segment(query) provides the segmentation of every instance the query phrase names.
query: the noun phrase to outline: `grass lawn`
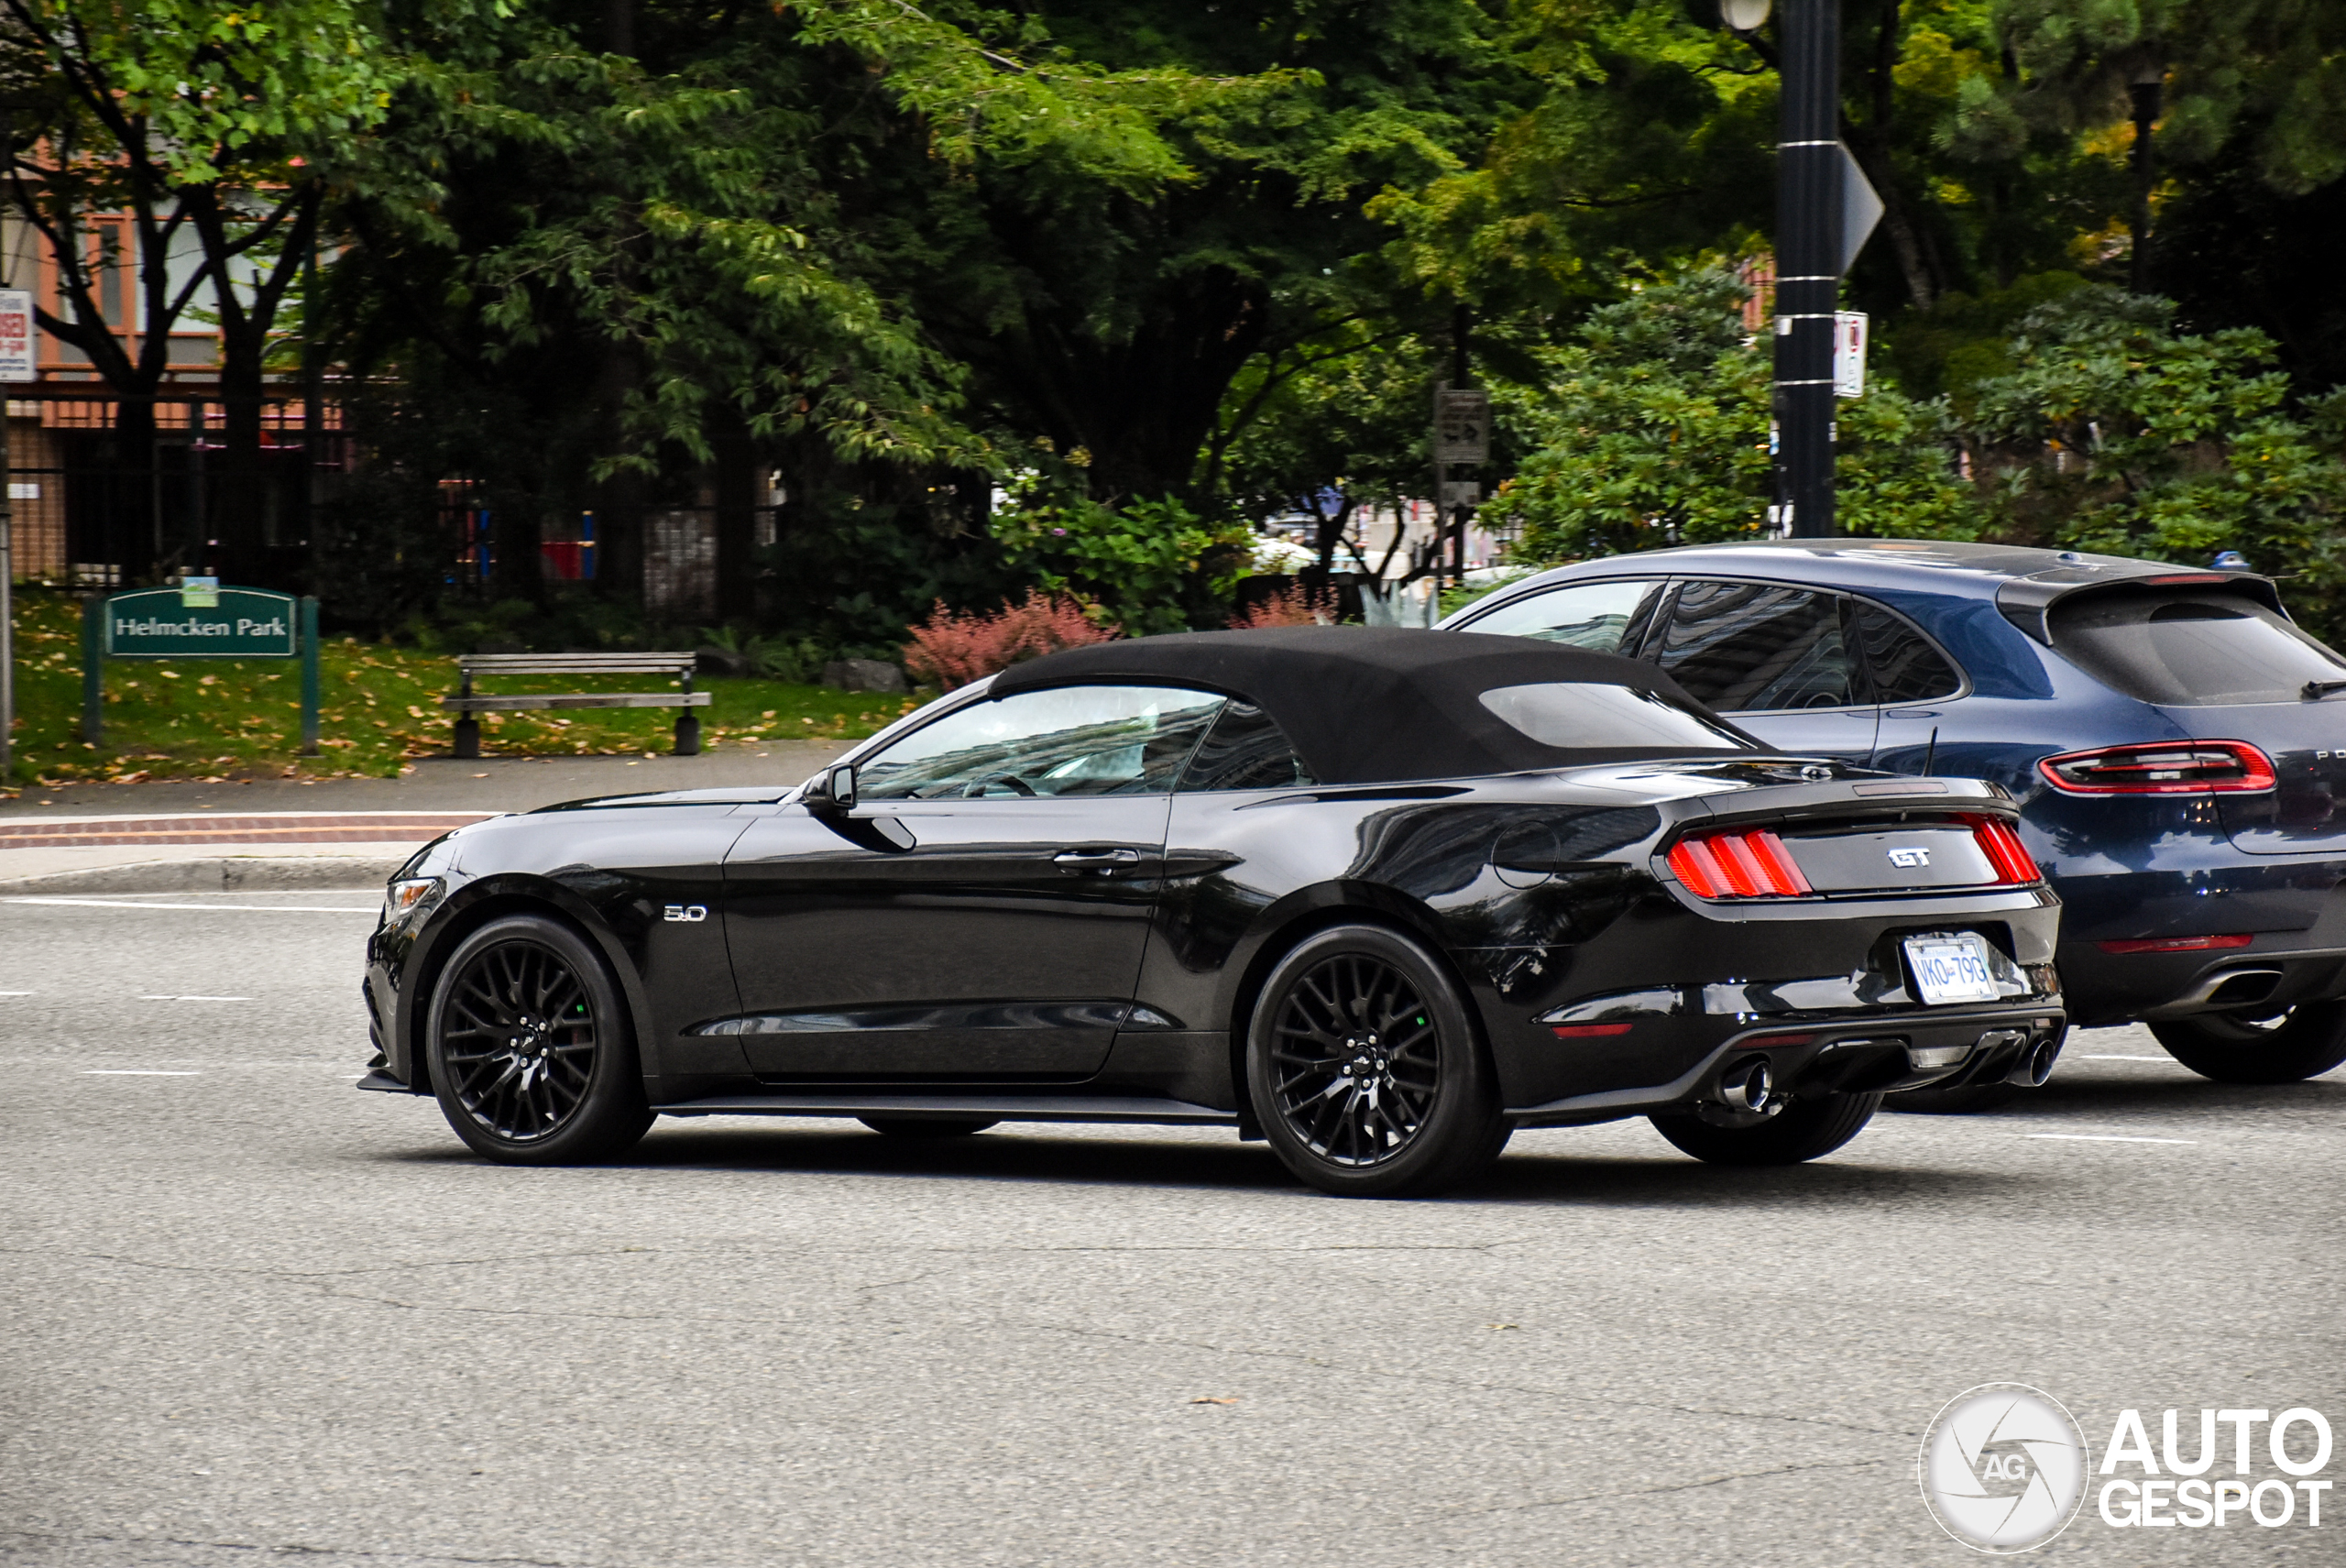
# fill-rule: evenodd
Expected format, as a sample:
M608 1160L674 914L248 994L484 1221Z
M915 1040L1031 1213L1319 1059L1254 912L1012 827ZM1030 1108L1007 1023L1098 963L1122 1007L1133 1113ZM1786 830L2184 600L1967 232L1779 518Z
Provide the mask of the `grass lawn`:
M80 602L61 596L20 590L16 600L16 710L15 785L157 778L396 775L410 759L448 752L454 719L437 703L459 686L454 658L335 638L321 648L321 755L300 757L300 668L298 660L120 660L105 663L104 741L94 747L81 740ZM695 681L713 700L700 710L703 746L751 746L782 740L859 738L869 735L923 700L762 680L702 676ZM675 708L498 712L480 716L484 755L664 753L672 748ZM546 676L477 683L479 694L647 689L641 676Z

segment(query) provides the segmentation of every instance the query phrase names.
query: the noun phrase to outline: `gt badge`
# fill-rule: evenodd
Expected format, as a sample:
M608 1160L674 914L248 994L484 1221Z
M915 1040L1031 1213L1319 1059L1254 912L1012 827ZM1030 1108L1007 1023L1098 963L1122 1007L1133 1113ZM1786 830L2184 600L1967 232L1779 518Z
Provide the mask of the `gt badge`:
M707 913L705 906L695 905L671 905L664 907L664 919L669 922L694 923L704 921Z
M1903 869L1913 869L1925 867L1929 865L1929 852L1927 849L1917 847L1899 847L1887 850L1887 856L1892 865Z

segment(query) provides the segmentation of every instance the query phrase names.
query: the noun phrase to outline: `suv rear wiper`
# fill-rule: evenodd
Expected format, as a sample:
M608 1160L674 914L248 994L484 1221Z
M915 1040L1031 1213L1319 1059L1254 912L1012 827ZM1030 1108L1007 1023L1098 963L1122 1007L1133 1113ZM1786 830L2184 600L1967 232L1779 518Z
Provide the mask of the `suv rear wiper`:
M2305 700L2319 700L2330 694L2346 690L2346 680L2308 681L2301 689L2301 697Z

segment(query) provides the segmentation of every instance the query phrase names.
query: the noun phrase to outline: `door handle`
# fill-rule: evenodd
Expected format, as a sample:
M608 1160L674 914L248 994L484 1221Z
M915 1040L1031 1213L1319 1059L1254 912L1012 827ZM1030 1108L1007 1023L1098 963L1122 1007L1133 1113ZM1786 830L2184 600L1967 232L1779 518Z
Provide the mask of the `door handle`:
M1054 864L1069 871L1097 870L1104 872L1117 868L1137 865L1142 858L1139 851L1126 848L1102 850L1067 850L1054 856Z

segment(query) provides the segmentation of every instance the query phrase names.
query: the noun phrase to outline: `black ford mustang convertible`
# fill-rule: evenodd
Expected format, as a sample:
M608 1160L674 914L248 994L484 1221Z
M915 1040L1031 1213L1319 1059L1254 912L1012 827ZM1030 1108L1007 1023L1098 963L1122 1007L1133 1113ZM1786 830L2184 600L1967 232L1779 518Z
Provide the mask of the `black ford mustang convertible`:
M2066 1025L2052 967L2058 906L2012 832L2013 806L1992 784L1885 775L1772 753L1688 698L1655 666L1516 638L1315 626L1110 642L1039 658L929 704L801 787L715 789L588 800L475 824L428 845L392 881L365 983L380 1053L364 1087L435 1095L458 1135L493 1160L541 1164L613 1157L663 1115L845 1115L898 1137L966 1135L1004 1120L1226 1124L1267 1140L1298 1178L1334 1193L1432 1191L1484 1167L1516 1129L1647 1116L1681 1150L1719 1163L1783 1163L1820 1157L1857 1134L1886 1091L1935 1083L2043 1080Z

